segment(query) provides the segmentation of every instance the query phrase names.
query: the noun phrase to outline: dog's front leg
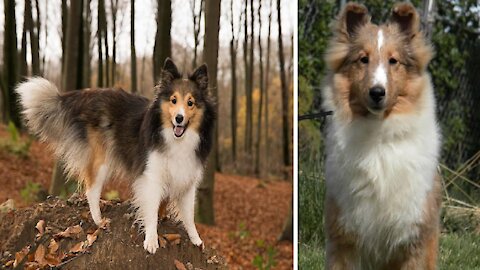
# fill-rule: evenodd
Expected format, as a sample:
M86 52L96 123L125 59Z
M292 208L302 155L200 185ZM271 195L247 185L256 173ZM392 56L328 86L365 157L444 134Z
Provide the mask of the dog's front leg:
M177 203L179 212L179 218L183 223L186 230L191 241L194 245L203 247L203 243L199 236L195 226L194 219L194 206L195 202L196 186L193 186L182 196L178 199Z
M160 182L156 179L148 176L148 174L143 174L140 178L136 180L133 186L134 194L134 203L138 210L138 218L144 227L145 231L144 249L151 253L155 253L159 246L157 230L158 214L159 205L165 194L164 188L162 187Z

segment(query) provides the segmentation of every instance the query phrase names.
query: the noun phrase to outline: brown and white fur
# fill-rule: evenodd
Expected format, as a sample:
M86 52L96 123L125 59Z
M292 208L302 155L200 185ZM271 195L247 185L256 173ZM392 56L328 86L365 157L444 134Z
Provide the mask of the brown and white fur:
M330 70L323 93L323 108L334 112L327 129L326 198L327 269L436 269L439 230L440 184L437 172L440 144L440 135L435 115L435 103L432 83L426 69L433 53L420 28L419 15L410 3L399 3L394 6L389 20L385 24L377 25L371 23L368 11L362 4L349 3L341 11L335 23L333 36L326 54L326 60Z
M214 104L207 88L208 84L207 66L203 65L196 69L187 79L183 78L172 61L167 59L164 66L159 85L155 87L155 97L153 101L137 95L130 94L120 89L90 89L60 93L53 84L43 78L33 78L19 85L15 90L19 94L27 127L51 146L57 156L63 160L68 174L76 177L84 184L92 218L98 226L102 220L99 204L102 188L106 180L113 176L134 180L132 185L134 196L133 203L137 210L137 219L145 230L144 248L151 253L155 253L159 246L157 232L158 211L161 203L169 199L177 207L178 217L183 223L192 243L199 246L203 244L197 232L194 222L194 206L196 189L202 178L205 165L211 146L213 128L216 115Z

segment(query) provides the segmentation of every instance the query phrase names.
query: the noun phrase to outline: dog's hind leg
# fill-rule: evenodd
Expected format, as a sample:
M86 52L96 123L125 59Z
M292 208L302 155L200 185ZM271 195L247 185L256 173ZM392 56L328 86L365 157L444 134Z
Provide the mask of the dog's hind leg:
M86 194L89 206L90 212L95 223L100 226L101 222L100 199L103 186L108 176L108 169L106 165L102 164L98 169L95 174L92 178L93 181L86 181Z

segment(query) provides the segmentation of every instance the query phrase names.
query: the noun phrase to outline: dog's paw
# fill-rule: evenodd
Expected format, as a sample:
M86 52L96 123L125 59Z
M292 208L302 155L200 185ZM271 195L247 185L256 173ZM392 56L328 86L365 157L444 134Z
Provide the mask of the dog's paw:
M205 247L203 241L199 238L195 239L193 239L191 240L194 245L201 248L203 251Z
M144 242L144 249L149 252L149 253L154 254L159 247L158 238L146 238Z

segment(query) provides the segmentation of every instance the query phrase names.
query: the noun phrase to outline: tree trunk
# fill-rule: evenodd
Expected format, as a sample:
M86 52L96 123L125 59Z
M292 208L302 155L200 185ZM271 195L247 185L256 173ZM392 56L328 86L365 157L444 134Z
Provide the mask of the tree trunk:
M205 32L203 57L209 69L209 88L216 99L217 96L217 73L219 38L220 1L221 0L206 0L205 5ZM214 181L214 177L217 160L216 152L218 133L217 125L215 125L215 130L213 138L213 148L209 158L207 167L204 178L198 189L198 199L196 215L198 222L206 224L215 224L213 203Z
M198 46L200 41L199 39L199 35L201 27L202 16L204 7L204 0L200 0L200 7L197 15L196 10L196 4L197 0L192 0L193 4L192 5L193 25L194 35L194 55L192 63L192 69L193 69L197 66L197 62Z
M62 14L62 34L61 38L62 48L62 75L65 69L65 63L66 55L65 57L66 49L65 51L67 35L68 14L68 9L67 0L62 0L61 4Z
M283 48L282 32L281 19L281 7L280 0L277 0L278 36L278 40L279 48L278 52L280 69L281 86L282 106L282 121L283 125L282 129L283 141L283 152L284 166L286 167L291 165L290 150L290 139L289 118L289 99L288 88L286 80L285 69L285 64Z
M267 41L267 54L265 76L265 117L264 115L265 121L265 160L265 167L267 171L266 175L268 179L270 165L269 158L270 152L269 133L269 90L270 80L269 76L270 72L270 60L271 38L270 40L271 32L271 26L273 9L272 0L269 0L269 7L270 11L269 15Z
M154 86L158 83L159 78L163 64L166 58L171 56L171 37L170 33L171 27L171 0L157 0L157 15L156 19L157 23L157 30L155 38L155 42L153 56L153 70Z
M282 241L284 240L293 242L293 211L292 204L290 204L289 211L289 213L285 221L282 232L277 240Z
M20 112L17 101L17 97L14 89L18 79L18 56L16 32L15 2L15 0L4 0L4 12L5 16L4 31L4 41L3 66L4 84L5 88L3 92L3 116L5 122L12 121L17 127L21 127Z
M103 37L102 39L103 32L103 28L102 9L104 9L104 0L98 0L97 19L97 28L98 60L98 65L97 86L99 87L103 87L104 85L103 62Z
M111 80L111 84L114 85L115 84L116 70L116 58L117 44L116 40L117 36L116 25L117 14L118 6L118 0L111 0L110 3L111 3L112 23L113 27L112 31L113 35L112 42L113 42L112 47L112 63Z
M249 68L248 53L248 0L245 0L244 13L245 14L244 21L244 34L243 53L243 57L245 69L244 81L245 83L245 92L246 104L248 109L249 98L250 81L248 79L250 66ZM245 128L244 141L245 139L244 146L244 151L247 152L249 148L249 138L248 140L250 122L250 118L248 114L248 110L247 108L245 116Z
M29 14L28 14L30 22L29 27L30 43L31 47L32 65L32 74L33 76L37 76L41 75L40 72L40 67L39 44L39 36L40 30L39 32L40 22L40 16L38 4L38 1L36 1L37 20L35 24L33 22L32 13L32 9L31 0L26 0L25 4L27 5L27 2L30 2Z
M232 160L234 165L236 166L237 148L237 90L236 59L236 53L237 47L235 38L234 21L233 4L233 0L231 0L230 4L231 22L231 30L232 38L230 42L230 47L231 69L232 86L231 107L231 123L232 145Z
M84 0L84 4L85 14L83 24L83 37L84 35L83 42L83 58L82 63L83 61L82 84L82 88L86 88L91 86L91 54L90 48L91 36L91 11L90 6L91 0Z
M131 0L131 33L130 37L131 55L131 89L132 93L136 93L137 91L137 65L136 61L137 61L135 45L135 0Z
M258 39L259 55L260 81L259 79L260 90L260 94L258 114L257 127L257 134L255 152L256 150L255 159L255 165L254 172L257 177L261 176L260 175L260 153L261 141L262 119L263 98L264 94L264 80L263 57L261 37L262 22L261 19L261 6L262 8L261 0L257 0L259 1L258 15L259 29Z
M83 0L79 0L77 1L72 1L70 5L68 17L68 25L66 32L65 57L64 67L65 69L62 75L62 87L63 91L75 90L81 88L82 82L81 74L82 66L82 59L83 55L81 51L83 46L82 43L82 34L83 30L82 26ZM64 167L63 162L59 160L56 162L49 191L53 195L59 195L64 189L67 178L64 172Z
M21 45L19 63L19 79L21 80L27 77L28 77L28 73L27 52L27 33L29 28L28 23L31 23L31 2L28 0L25 1L24 14L24 18ZM28 15L30 12L30 20Z

